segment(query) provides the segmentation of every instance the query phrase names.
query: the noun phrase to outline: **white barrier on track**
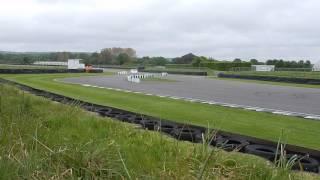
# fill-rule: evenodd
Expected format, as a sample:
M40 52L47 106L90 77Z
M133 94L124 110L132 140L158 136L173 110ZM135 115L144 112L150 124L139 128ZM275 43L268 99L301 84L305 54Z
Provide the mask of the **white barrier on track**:
M127 75L129 73L126 71L121 71L116 73L119 75Z
M134 75L129 75L127 78L127 79L129 82L140 83L140 79L138 78Z
M168 73L164 72L162 73L150 73L136 74L132 74L128 76L127 75L127 80L130 82L140 83L140 79L151 78L159 77L163 77L168 75Z
M138 72L138 70L136 69L132 69L131 68L130 73L135 74L139 73Z

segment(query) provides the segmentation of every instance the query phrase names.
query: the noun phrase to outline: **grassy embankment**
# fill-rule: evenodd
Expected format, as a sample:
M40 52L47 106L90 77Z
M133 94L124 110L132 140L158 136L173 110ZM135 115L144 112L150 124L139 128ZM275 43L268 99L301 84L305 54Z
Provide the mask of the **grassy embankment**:
M52 74L46 75L43 74L39 75L8 75L6 78L28 85L38 88L90 102L126 109L135 112L154 116L166 119L195 124L241 134L272 140L276 142L282 131L285 133L287 143L320 150L320 141L316 138L319 134L320 125L319 121L308 120L300 118L272 114L261 112L256 112L238 109L183 101L144 95L90 87L85 87L80 85L63 83L54 81L54 79L67 77L80 76L82 74Z
M185 142L179 142L159 133L141 130L132 125L118 122L106 118L102 118L90 113L85 112L77 107L58 104L45 99L24 93L12 87L0 85L0 175L0 179L101 179L211 179L315 179L319 177L314 174L291 172L282 168L276 168L266 161L257 157L233 152L229 153L208 147L204 144L193 144Z

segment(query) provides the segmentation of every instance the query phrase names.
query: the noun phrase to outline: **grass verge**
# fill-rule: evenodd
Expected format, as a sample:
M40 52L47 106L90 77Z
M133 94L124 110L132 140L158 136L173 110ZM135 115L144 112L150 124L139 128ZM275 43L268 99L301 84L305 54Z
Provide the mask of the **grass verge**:
M261 112L256 112L239 109L188 102L180 100L174 100L170 99L144 95L90 87L85 87L80 85L63 83L55 81L53 79L85 75L83 74L43 74L39 75L9 75L4 77L30 86L68 96L90 102L124 109L135 112L154 116L175 121L194 124L241 134L271 140L277 142L278 138L283 131L286 136L286 143L312 148L318 150L320 149L320 141L316 138L319 134L320 125L320 121L307 120L300 118L273 114Z
M40 97L36 97L22 92L13 87L0 85L0 175L0 179L316 179L318 175L299 172L292 172L274 167L266 161L257 157L234 152L230 153L208 147L204 144L192 144L185 142L180 142L156 132L152 132L139 129L132 125L122 123L105 118L101 118L95 115L83 111L76 106L68 106L52 102Z
M235 78L219 78L214 76L210 76L207 78L212 78L218 80L236 81L241 82L251 83L266 84L272 85L285 86L294 87L311 88L320 88L320 85L303 84L290 83L280 82L265 81L255 80L251 80Z

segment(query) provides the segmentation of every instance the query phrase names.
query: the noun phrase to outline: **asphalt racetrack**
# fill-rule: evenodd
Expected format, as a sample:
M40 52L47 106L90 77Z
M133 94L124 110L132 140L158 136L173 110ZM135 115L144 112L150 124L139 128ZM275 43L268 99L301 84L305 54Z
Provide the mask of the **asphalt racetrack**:
M264 84L260 84L243 82L217 79L213 78L194 76L170 75L164 78L167 79L174 80L174 82L160 81L143 81L140 83L127 82L126 76L104 76L68 78L62 80L63 82L85 84L129 90L160 95L166 95L197 99L242 105L287 111L317 115L320 115L320 89L283 86Z

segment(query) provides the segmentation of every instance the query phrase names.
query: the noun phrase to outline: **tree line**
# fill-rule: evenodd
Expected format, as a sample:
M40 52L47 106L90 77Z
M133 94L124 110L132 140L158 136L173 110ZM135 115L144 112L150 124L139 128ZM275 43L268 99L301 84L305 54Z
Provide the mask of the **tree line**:
M39 53L35 52L25 53L0 52L0 63L17 64L31 64L36 61L66 61L69 59L82 59L86 64L103 65L123 65L127 64L132 65L144 65L159 66L163 66L167 64L187 65L196 67L205 66L206 64L219 63L234 63L241 66L243 65L241 63L245 64L256 65L274 65L278 68L311 68L312 66L310 60L288 61L281 59L270 59L265 62L261 62L257 59L243 60L236 58L232 61L218 60L212 58L208 58L203 56L197 56L191 53L189 53L180 57L173 58L171 59L159 56L157 57L151 57L147 56L143 57L137 57L136 51L131 48L124 48L114 47L112 48L105 48L98 52L47 52Z
M103 64L122 65L130 62L136 60L136 51L131 48L120 48L114 47L116 48L107 48L103 49L99 52L92 52L94 53L88 52L43 52L39 53L35 52L24 53L6 52L0 52L0 63L17 64L31 64L36 61L66 61L69 59L81 59L87 64Z

